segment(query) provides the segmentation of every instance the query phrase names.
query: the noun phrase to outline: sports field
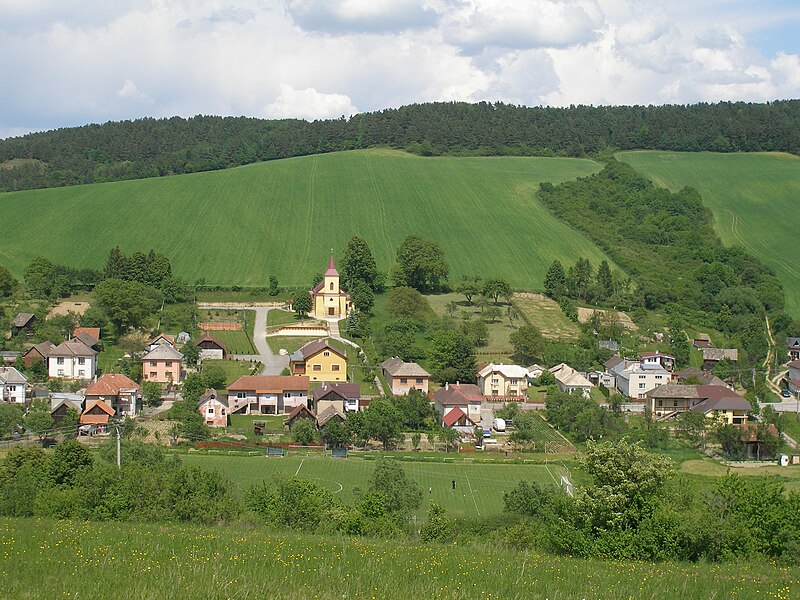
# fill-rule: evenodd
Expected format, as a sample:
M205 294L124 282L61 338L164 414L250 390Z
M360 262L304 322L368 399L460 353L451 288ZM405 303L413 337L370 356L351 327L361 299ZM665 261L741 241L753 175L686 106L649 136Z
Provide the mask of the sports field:
M713 211L718 234L726 245L738 244L745 247L774 269L785 288L787 311L800 318L800 256L798 252L797 232L800 228L800 158L789 154L775 153L721 154L636 151L618 153L618 158L628 163L660 184L674 191L687 185L695 188L702 194L704 204Z
M580 159L508 157L475 158L417 157L399 151L369 150L301 157L212 172L121 182L0 194L0 212L6 222L23 226L9 228L0 239L0 262L19 277L32 258L41 254L56 262L77 267L101 267L110 248L118 244L125 253L156 247L171 259L174 272L191 282L204 277L206 284L265 286L271 274L283 285L309 285L313 274L325 269L331 248L340 255L350 237L360 235L369 243L381 270L389 272L398 246L410 234L437 240L443 246L453 281L465 274L505 277L516 288L540 288L547 268L556 257L567 265L584 255L595 265L605 256L592 242L557 219L533 198L540 181L562 182L599 171L600 164ZM85 236L88 225L93 235Z
M522 480L555 483L563 470L559 464L484 464L401 461L406 474L418 483L424 492L423 505L417 513L421 518L426 514L428 497L440 503L451 516L477 516L501 513L503 506L503 492L509 490ZM252 484L278 475L287 476L294 475L319 482L347 503L354 501L353 488L367 486L375 466L375 462L359 458L335 459L328 457L294 457L290 455L285 457L208 455L195 455L181 456L185 464L217 469L224 473L243 490ZM452 489L452 480L456 480L456 490Z

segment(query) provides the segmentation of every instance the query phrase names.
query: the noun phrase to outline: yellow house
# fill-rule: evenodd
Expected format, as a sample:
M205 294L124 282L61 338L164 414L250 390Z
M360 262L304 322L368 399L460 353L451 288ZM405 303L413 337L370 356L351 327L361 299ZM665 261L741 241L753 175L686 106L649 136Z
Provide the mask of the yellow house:
M350 296L340 288L340 277L334 265L333 255L331 255L328 267L321 282L316 285L310 292L312 300L312 308L311 315L316 318L335 318L339 319L347 317L352 307Z
M328 339L319 339L306 344L296 352L290 355L290 371L292 375L298 376L307 375L311 381L343 382L347 380L347 362L344 354L329 344Z

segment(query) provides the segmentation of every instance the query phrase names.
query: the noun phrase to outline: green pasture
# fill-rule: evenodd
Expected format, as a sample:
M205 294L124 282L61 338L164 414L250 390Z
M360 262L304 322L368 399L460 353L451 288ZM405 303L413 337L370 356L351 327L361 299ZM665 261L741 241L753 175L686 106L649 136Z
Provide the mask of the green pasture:
M600 165L585 159L508 157L472 158L419 158L399 151L365 150L301 157L190 175L7 193L0 196L0 213L8 223L25 223L25 228L13 228L0 238L0 262L20 278L31 259L40 255L73 267L101 267L110 248L118 244L125 253L155 248L170 257L175 274L191 282L203 277L207 285L267 286L271 274L284 286L308 286L313 274L325 269L332 247L339 257L351 235L361 235L370 245L381 271L389 272L398 246L410 234L437 240L443 246L453 281L465 274L505 277L516 288L541 287L546 270L556 257L568 265L583 255L596 265L606 256L587 238L566 226L533 198L540 181L557 183L598 172ZM92 236L85 236L87 224L91 224Z
M717 231L724 244L743 246L773 268L785 287L787 310L796 317L800 316L800 257L798 253L797 233L800 228L800 157L778 153L752 153L726 154L635 151L618 153L618 157L658 183L674 191L687 185L695 188L702 194L704 204L714 213Z
M753 561L730 564L653 563L570 558L518 551L475 534L474 544L447 546L406 541L332 537L287 532L271 532L258 527L158 525L3 518L0 522L0 584L5 598L71 598L161 600L226 599L355 599L406 600L410 598L534 600L580 598L610 600L680 598L687 600L715 598L789 599L800 593L796 568Z
M459 456L459 461L450 463L434 462L401 461L407 475L418 483L424 492L423 506L418 510L418 516L423 518L427 511L427 499L432 499L445 507L451 516L483 516L503 512L503 492L511 489L521 480L555 483L560 477L560 465L526 464L475 464L462 462L463 456ZM367 486L375 466L375 462L357 457L338 459L327 457L293 457L291 453L285 457L210 455L191 454L181 458L186 464L218 469L243 489L254 483L277 476L296 476L317 481L347 503L354 502L353 488ZM452 480L456 480L456 490L452 489Z

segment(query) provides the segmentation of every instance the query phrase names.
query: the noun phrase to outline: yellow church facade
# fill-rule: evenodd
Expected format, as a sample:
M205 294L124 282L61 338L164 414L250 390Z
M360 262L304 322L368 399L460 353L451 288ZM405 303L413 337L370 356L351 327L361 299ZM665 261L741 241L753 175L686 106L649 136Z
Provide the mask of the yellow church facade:
M350 296L340 288L340 278L334 264L333 256L331 255L328 267L321 282L311 290L312 304L312 310L311 315L316 318L335 318L339 319L347 317L352 307Z

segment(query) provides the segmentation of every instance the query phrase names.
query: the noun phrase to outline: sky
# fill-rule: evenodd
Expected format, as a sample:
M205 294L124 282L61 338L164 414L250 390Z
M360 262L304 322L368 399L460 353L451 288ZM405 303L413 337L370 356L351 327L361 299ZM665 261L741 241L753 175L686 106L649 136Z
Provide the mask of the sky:
M0 0L0 138L36 131L116 120L207 114L280 118L325 119L431 101L496 101L531 106L688 103L739 100L759 102L800 97L800 0L212 0Z

